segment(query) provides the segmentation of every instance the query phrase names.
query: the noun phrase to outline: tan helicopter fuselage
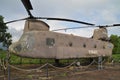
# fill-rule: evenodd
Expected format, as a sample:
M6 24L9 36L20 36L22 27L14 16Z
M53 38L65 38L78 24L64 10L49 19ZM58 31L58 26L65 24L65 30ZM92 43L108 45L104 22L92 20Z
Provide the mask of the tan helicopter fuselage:
M25 22L25 26L23 34L19 40L18 42L14 43L9 47L9 51L17 55L22 57L39 58L46 58L61 59L78 58L98 57L101 56L111 56L112 54L113 44L109 42L96 39L94 35L93 34L93 38L88 38L77 36L66 34L60 33L49 31L49 27L45 22L38 20L28 20Z

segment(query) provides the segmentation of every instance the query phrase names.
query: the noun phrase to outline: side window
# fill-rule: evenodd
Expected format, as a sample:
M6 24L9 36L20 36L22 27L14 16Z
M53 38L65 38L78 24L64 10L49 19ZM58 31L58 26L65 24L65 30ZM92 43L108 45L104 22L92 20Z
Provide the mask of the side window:
M69 46L72 47L73 46L72 42L69 42Z
M84 42L83 47L86 48L86 44Z
M97 45L95 43L94 48L97 48Z
M55 43L55 39L53 38L46 38L46 45L49 46L54 46Z

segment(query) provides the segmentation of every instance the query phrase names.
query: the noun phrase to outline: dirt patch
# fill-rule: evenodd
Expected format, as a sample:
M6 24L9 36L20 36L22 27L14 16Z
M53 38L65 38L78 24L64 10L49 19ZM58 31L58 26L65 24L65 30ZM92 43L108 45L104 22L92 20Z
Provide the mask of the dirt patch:
M9 80L120 80L120 63L119 65L115 65L103 67L105 68L101 70L97 70L97 66L96 68L94 67L93 66L87 69L77 69L72 67L68 69L64 70L60 70L49 68L48 73L48 74L47 76L47 72L46 68L45 68L41 70L30 72L15 70L16 69L11 69L10 77L11 79ZM2 70L0 70L0 80L8 80L7 77L7 73L6 71L5 76ZM36 68L36 65L28 66L29 65L25 66L27 65L21 67L24 68ZM37 66L39 66L38 64Z
M71 76L68 75L68 76L56 78L53 80L120 80L120 69L103 69L105 70L93 71L92 71L84 73L79 73L75 75Z

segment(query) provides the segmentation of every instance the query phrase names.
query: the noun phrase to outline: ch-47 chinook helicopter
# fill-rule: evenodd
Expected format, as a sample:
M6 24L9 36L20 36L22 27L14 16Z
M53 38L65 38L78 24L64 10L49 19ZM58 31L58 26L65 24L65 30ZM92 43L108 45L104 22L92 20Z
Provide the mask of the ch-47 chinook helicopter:
M113 44L109 42L109 40L106 27L120 26L120 24L107 25L103 26L97 26L94 24L89 23L75 20L60 18L39 17L35 17L31 14L30 10L32 10L33 9L31 4L29 0L21 0L29 16L29 17L22 19L6 22L6 24L18 21L25 20L26 20L24 28L24 31L21 37L18 42L13 43L9 48L9 51L21 57L36 58L54 59L55 59L56 62L61 59L68 59L85 58L90 58L102 56L104 57L113 55L112 54ZM78 23L87 25L90 27L99 27L99 29L95 29L92 38L88 38L72 35L67 34L59 33L52 31L49 30L49 25L41 20L41 19L52 20L65 21ZM63 29L57 29L60 30L65 30ZM66 28L64 29L68 29L70 28Z

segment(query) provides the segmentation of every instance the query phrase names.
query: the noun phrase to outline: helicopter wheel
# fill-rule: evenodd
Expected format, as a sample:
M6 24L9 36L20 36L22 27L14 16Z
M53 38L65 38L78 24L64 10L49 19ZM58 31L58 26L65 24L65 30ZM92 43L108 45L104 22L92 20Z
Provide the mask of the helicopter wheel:
M60 66L60 64L59 59L55 59L55 66Z

